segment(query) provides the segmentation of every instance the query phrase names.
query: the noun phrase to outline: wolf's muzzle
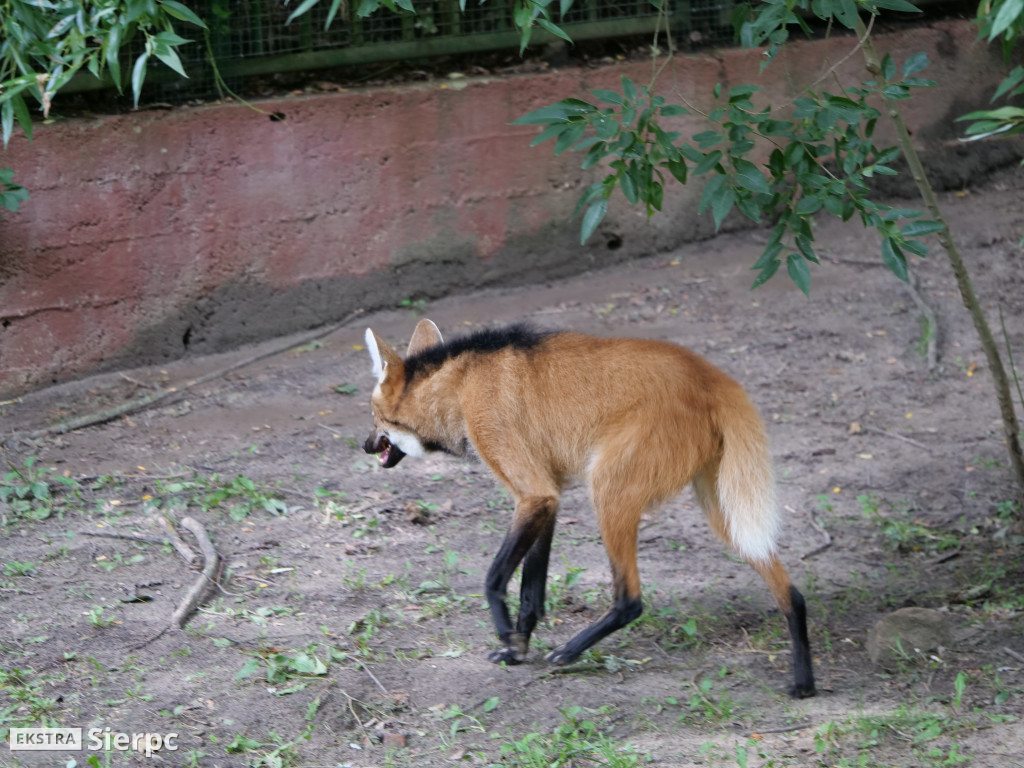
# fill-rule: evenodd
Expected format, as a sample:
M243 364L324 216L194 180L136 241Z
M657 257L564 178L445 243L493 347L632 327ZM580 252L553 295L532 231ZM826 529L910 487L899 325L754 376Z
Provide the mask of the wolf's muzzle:
M381 435L375 429L369 436L363 445L365 453L376 454L382 467L387 468L391 468L397 465L406 455L400 448L390 442L386 435Z

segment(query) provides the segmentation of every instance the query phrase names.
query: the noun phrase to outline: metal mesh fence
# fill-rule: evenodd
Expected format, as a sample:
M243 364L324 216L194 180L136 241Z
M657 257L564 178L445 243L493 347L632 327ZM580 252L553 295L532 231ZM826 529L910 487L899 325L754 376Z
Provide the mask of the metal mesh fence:
M519 37L513 23L514 0L467 0L465 11L460 11L459 0L416 1L417 14L393 13L383 8L364 19L355 13L356 1L344 2L329 29L325 25L330 3L325 0L304 15L286 24L298 0L286 6L282 0L198 0L189 5L210 25L207 33L191 27L179 29L195 40L178 50L190 79L181 81L154 63L144 89L144 100L174 102L218 96L218 71L221 82L235 89L248 76L300 70L309 71L325 68L499 50L518 51ZM646 34L654 29L658 12L649 0L578 0L559 22L575 40L596 40ZM669 11L672 32L686 47L730 42L733 0L670 0ZM133 58L142 50L130 51Z

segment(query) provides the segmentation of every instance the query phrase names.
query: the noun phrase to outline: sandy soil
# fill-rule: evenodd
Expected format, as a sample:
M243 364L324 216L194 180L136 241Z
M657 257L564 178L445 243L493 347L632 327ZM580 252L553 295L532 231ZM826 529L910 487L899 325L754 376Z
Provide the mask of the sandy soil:
M876 243L860 229L822 221L817 238L829 262L816 269L809 301L782 277L749 293L762 231L725 235L629 265L535 287L483 292L366 316L323 339L227 374L126 418L58 437L8 439L3 459L54 486L53 511L46 520L24 521L11 497L0 543L0 728L43 724L179 735L174 752L0 752L0 765L148 765L252 766L633 765L1024 765L1024 571L1021 542L1009 524L1015 496L985 361L942 254L913 264L923 297L939 316L938 367L930 372L922 355L922 317L906 287L880 266ZM786 519L782 555L808 600L820 695L798 703L785 697L790 657L784 624L759 578L711 537L688 492L645 522L639 546L647 612L638 623L603 642L574 667L555 670L541 658L608 606L607 564L583 488L567 491L554 546L550 610L527 664L506 669L486 662L495 645L481 583L510 516L508 499L482 466L436 455L385 471L360 449L369 427L370 363L360 345L365 325L400 344L424 314L447 332L524 319L548 328L669 339L696 349L745 384L769 425ZM1024 359L1024 177L1015 169L970 192L945 194L944 200L996 327L1000 300L1017 359ZM154 369L132 370L43 391L2 407L1 434L16 435L189 381L269 348L270 344ZM198 519L224 559L216 590L183 630L158 634L198 575L168 545L85 535L106 529L164 538L161 516ZM906 605L944 611L953 631L948 645L876 667L864 649L868 632L881 616ZM4 485L23 488L25 481L9 473ZM56 476L77 480L78 489L65 489Z

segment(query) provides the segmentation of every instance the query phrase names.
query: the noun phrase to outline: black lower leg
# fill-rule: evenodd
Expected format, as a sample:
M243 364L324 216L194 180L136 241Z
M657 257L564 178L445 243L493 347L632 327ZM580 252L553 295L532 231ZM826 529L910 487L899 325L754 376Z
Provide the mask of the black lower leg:
M487 574L485 592L496 633L505 647L490 654L489 658L496 662L519 663L525 655L526 646L513 630L511 619L505 599L509 580L526 552L533 543L520 532L513 530L506 537Z
M490 609L496 632L504 647L488 655L491 661L516 664L524 660L527 650L528 636L513 628L506 602L507 585L519 564L527 554L535 552L529 559L529 575L524 574L524 587L530 584L531 600L538 591L537 582L539 577L539 608L534 604L531 610L543 612L543 580L546 576L547 560L557 507L548 498L538 498L521 503L522 507L517 507L517 520L506 536L488 572L485 589L486 598ZM530 630L537 623L534 617Z
M584 629L563 646L548 654L547 659L554 664L561 665L572 663L586 650L605 637L633 621L641 615L643 609L641 597L618 597L615 603L605 615Z
M551 519L542 530L523 560L521 579L520 606L516 629L528 646L530 637L538 622L545 615L545 598L551 545L554 531L554 518Z
M812 661L808 635L805 600L801 594L795 587L790 586L790 594L791 610L786 613L786 617L792 642L792 654L794 677L794 684L788 692L795 698L807 698L815 695L815 684L812 666Z

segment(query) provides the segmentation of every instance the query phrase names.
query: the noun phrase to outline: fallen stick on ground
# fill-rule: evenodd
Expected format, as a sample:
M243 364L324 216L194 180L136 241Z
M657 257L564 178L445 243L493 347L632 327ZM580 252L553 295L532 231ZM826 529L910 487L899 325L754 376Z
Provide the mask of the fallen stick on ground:
M1005 645L1002 650L1013 658L1020 663L1024 663L1024 656L1017 652Z
M177 387L160 391L122 404L113 408L66 421L25 434L15 434L0 440L1 445L12 439L28 439L32 440L49 435L61 435L81 428L102 424L139 411L175 396L181 395L190 389L218 378L239 369L325 337L340 329L362 314L363 309L357 309L338 322L280 346L255 355L189 381Z
M813 723L809 721L804 722L788 726L764 729L759 729L751 732L746 735L747 739L762 734L773 734L786 733L799 730L803 730L812 727Z
M166 536L108 529L88 530L82 530L78 532L80 535L118 539L162 545L170 543L188 565L195 565L199 558L198 554L184 542L174 529L172 524L165 518L159 518L167 531Z
M202 603L206 595L215 582L214 578L220 565L220 558L202 525L192 517L184 517L181 522L181 526L193 534L199 546L204 561L203 569L175 610L167 626L151 637L139 644L131 647L130 650L134 651L146 646L158 639L170 630L183 629L188 620Z
M125 531L105 530L101 529L99 530L81 530L77 532L81 535L128 540L156 544L166 544L167 538L155 535Z
M206 594L214 582L214 578L220 563L220 558L202 525L192 517L185 517L181 522L182 527L191 532L197 541L204 560L203 570L175 611L171 619L170 628L183 628L191 615L202 602Z
M167 517L160 516L159 521L162 526L166 530L168 538L171 544L181 557L191 566L197 563L199 556L180 536L175 529L171 521Z
M360 661L359 664L361 668L370 678L384 695L388 696L390 695L389 691L385 688L377 678L364 663Z
M822 534L825 540L821 545L802 555L800 560L806 560L819 554L832 546L833 540L831 535L818 520L812 517L811 524L818 532ZM792 508L787 506L786 509L793 512Z
M867 431L875 433L908 443L929 452L932 450L930 447L912 439L896 433L891 432L878 428L869 426L864 428Z

